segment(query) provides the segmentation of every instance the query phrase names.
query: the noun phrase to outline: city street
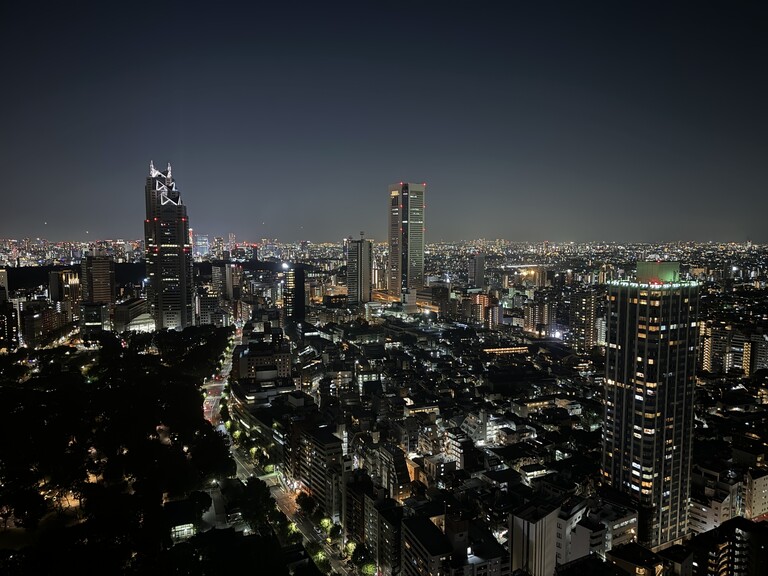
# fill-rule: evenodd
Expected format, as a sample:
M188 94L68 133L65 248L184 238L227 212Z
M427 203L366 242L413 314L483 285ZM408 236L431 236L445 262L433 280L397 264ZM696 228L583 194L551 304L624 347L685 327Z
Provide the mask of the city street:
M338 550L333 550L324 534L318 526L314 525L310 519L299 513L295 500L296 493L288 489L280 482L280 478L277 472L266 474L264 470L253 464L251 458L236 445L232 445L230 449L231 454L236 464L236 475L243 483L253 477L258 477L266 483L279 509L289 520L294 522L304 538L306 542L316 543L320 545L328 558L333 571L344 576L348 576L355 573L354 567L348 568L345 562L340 559ZM204 418L216 427L222 424L219 414L221 397L228 384L228 378L232 365L230 358L223 364L219 373L204 383L203 388L206 393L203 404Z

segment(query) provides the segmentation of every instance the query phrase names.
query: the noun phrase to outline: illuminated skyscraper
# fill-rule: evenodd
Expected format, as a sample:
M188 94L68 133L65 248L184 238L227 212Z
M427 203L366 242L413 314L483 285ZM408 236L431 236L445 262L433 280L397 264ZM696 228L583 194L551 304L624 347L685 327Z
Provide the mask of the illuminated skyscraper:
M358 240L354 240L350 238L348 243L347 266L347 278L348 304L352 307L358 306L371 301L371 293L372 263L373 259L372 250L372 244L370 240L362 238Z
M106 304L111 310L116 300L115 263L113 257L103 251L97 251L93 253L87 253L81 261L81 270L80 287L82 291L82 298L83 302Z
M593 290L576 291L571 297L570 306L570 312L571 344L578 352L588 352L597 345L597 302L598 294Z
M400 182L389 187L389 244L388 289L391 294L401 297L404 292L415 292L424 286L424 265L425 231L424 219L425 205L425 184L406 183Z
M61 270L49 272L49 299L54 302L59 310L66 313L69 321L79 318L81 293L80 286L80 279L76 273L72 270Z
M688 532L688 515L693 427L699 286L697 282L679 281L679 263L661 262L638 262L636 281L608 281L608 320L602 474L604 483L630 496L636 503L639 514L639 543L655 550L682 539Z
M304 322L306 308L305 271L302 266L291 263L282 263L283 279L282 295L283 301L283 313L286 322Z
M172 175L170 163L165 172L158 171L150 161L150 173L146 180L145 254L147 273L149 279L147 299L158 330L165 328L180 330L194 324L193 307L193 265L189 235L189 224L186 211Z
M0 351L15 351L19 343L19 338L18 315L14 306L8 301L0 300Z
M194 246L193 251L195 256L200 257L208 256L210 248L209 245L209 239L208 235L196 234L194 236Z

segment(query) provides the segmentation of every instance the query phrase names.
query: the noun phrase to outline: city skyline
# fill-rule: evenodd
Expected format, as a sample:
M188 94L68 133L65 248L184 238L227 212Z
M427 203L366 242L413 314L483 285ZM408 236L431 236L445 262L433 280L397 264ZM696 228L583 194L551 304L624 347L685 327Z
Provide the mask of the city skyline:
M223 8L177 3L130 3L115 20L106 7L86 2L73 6L6 4L2 20L5 77L17 88L0 95L8 115L0 146L5 188L0 237L42 237L59 241L141 237L141 191L134 185L151 159L160 166L170 162L181 178L194 228L210 235L338 242L362 229L374 242L386 239L382 192L391 181L428 182L426 243L477 238L503 238L513 241L768 241L760 216L768 208L763 179L768 84L763 71L768 49L760 29L766 7L752 2L737 6L631 3L553 3L535 6L494 3L389 3L384 7L337 2L320 6L301 3L264 7L230 4ZM640 198L658 211L638 217L635 208ZM158 41L164 27L173 31L173 42ZM475 212L461 210L470 196Z

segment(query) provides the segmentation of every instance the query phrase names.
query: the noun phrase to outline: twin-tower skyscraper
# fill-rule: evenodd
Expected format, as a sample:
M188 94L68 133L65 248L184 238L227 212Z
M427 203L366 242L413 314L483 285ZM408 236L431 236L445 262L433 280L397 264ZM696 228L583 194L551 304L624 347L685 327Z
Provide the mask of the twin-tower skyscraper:
M400 182L389 186L389 212L388 245L389 251L387 287L390 294L402 298L404 294L414 294L424 286L425 276L425 198L426 184Z
M193 275L193 264L187 212L173 178L170 163L165 171L158 171L151 161L145 187L146 208L145 229L145 257L148 282L147 293L149 309L157 330L166 329L180 330L194 324L193 298L194 294Z

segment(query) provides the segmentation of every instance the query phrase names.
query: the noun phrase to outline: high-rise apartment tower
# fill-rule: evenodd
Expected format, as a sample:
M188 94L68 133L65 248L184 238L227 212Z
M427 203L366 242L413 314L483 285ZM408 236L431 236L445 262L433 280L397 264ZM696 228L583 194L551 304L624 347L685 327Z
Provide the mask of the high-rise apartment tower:
M372 265L373 261L372 244L370 240L362 238L357 240L349 239L348 245L347 262L347 275L348 305L352 307L358 306L371 301L372 287Z
M638 542L652 549L660 549L687 536L692 442L694 423L694 396L699 298L699 283L679 280L679 264L668 262L638 262L636 281L608 281L607 315L608 319L602 476L605 484L631 497L637 505L639 515Z
M485 258L484 254L477 253L470 255L468 262L468 285L477 288L483 288L485 284Z
M598 295L594 290L588 289L587 290L579 291L572 294L570 304L570 314L571 344L579 352L588 352L597 345L597 313Z
M165 172L158 171L150 161L150 173L146 180L145 259L149 282L147 294L151 314L158 330L166 328L180 330L194 324L193 304L193 267L187 213L172 175L170 163Z
M391 294L398 296L408 292L414 293L424 285L425 226L424 221L426 184L420 184L400 182L389 187L389 244L388 289Z

